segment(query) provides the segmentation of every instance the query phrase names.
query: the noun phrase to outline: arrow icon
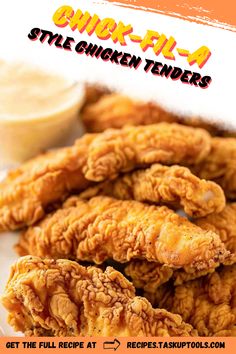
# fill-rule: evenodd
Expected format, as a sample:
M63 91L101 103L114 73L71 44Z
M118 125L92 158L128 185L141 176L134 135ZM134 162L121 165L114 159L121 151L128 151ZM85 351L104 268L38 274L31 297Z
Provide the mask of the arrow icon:
M116 339L113 340L115 341L107 341L103 343L103 349L111 349L116 351L117 350L121 343Z

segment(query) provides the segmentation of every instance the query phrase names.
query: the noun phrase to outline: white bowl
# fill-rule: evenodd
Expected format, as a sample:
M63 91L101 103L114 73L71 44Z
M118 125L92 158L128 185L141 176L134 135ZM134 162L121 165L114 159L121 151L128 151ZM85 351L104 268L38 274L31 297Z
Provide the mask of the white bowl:
M57 146L65 144L74 127L78 121L78 115L79 109L83 101L84 92L80 84L71 82L61 77L47 73L37 68L30 67L23 64L9 64L0 62L0 73L1 77L0 88L1 95L0 102L0 168L21 162L47 149Z

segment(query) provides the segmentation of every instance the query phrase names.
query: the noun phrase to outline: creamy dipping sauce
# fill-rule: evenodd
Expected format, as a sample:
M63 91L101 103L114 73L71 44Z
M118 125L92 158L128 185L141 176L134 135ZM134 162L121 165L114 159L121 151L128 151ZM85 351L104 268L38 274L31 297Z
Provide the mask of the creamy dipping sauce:
M47 73L40 69L24 64L0 62L0 137L1 141L0 148L0 167L22 161L35 155L46 149L66 143L66 139L78 120L78 112L83 96L83 91L79 85L54 74Z

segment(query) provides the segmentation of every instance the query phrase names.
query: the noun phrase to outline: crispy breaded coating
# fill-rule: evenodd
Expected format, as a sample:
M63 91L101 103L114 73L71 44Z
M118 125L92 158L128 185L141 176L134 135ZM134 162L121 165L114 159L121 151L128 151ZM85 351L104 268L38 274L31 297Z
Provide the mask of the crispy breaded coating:
M93 137L90 134L81 139L80 143L71 147L59 149L41 155L31 160L15 170L9 173L7 177L0 185L0 231L7 230L14 230L35 223L44 216L53 203L62 201L73 192L83 190L92 184L86 180L82 172L82 168L86 161L87 146Z
M155 293L158 287L163 284L169 281L173 275L174 269L162 264L159 264L155 262L149 262L145 260L134 260L129 262L127 266L125 267L124 272L126 276L130 277L133 284L135 288L142 289L147 292Z
M170 112L167 111L155 103L149 102L148 103L131 99L127 96L117 93L104 95L95 102L91 104L87 104L82 113L82 119L88 131L93 132L101 132L110 128L121 128L127 125L135 126L140 125L146 125L163 122L167 122L171 123L179 121L179 117Z
M236 263L236 203L228 203L221 213L217 214L212 214L204 218L196 220L196 224L202 228L206 230L210 230L220 235L221 240L225 245L227 249L231 252L232 256L230 257L230 261Z
M189 165L196 164L203 160L209 152L211 139L209 134L205 130L182 126L177 124L162 123L154 125L133 127L125 127L120 130L108 130L103 133L98 135L89 146L87 165L84 169L85 177L90 180L97 181L103 181L108 178L111 179L117 177L118 173L130 171L138 167L147 166L156 163L162 163L166 165L175 164Z
M120 172L134 169L141 165L149 165L155 162L173 163L177 161L183 164L196 163L202 159L207 154L210 143L209 135L205 131L163 123L164 124L147 127L136 127L110 131L99 134L88 134L77 140L75 145L44 154L32 160L9 174L7 178L0 185L0 231L20 228L34 223L44 216L45 212L55 203L60 202L73 192L83 190L91 184L85 179L94 180L112 179Z
M22 234L18 247L18 251L22 255L29 254L44 257L77 259L84 261L92 261L99 264L108 259L113 259L118 262L124 263L134 258L158 262L173 267L191 266L197 269L204 269L213 267L229 255L218 235L211 231L205 231L166 207L151 206L135 201L122 201L103 196L91 198L88 202L77 197L71 197L65 203L63 208L49 215L40 223L30 228Z
M145 260L133 260L125 267L124 272L126 275L130 277L135 287L139 289L143 289L147 293L155 293L158 288L163 284L167 283L171 278L175 285L182 284L186 282L200 277L207 274L214 272L215 267L207 269L200 270L196 270L196 268L186 267L178 269L172 268L165 265L159 264L155 262L149 262Z
M175 287L171 289L167 284L167 286L163 285L157 292L156 299L158 306L163 307L174 313L180 314L183 318L185 322L186 320L196 328L201 336L236 336L236 265L219 268L211 274Z
M84 103L81 109L81 114L83 118L83 114L85 110L86 111L88 107L89 107L101 99L104 95L108 95L112 93L111 92L108 88L103 86L99 84L91 84L87 83L84 88L85 90L85 94Z
M169 281L160 285L155 292L151 292L147 291L143 292L143 296L151 303L154 308L158 308L161 303L166 304L163 306L167 307L169 306L171 307L172 302L171 297L173 296L174 286L172 280Z
M191 280L198 278L209 273L213 273L215 269L214 267L208 269L198 270L190 267L186 267L175 270L166 266L153 262L149 262L145 260L134 260L129 263L124 270L126 275L132 279L135 287L143 289L147 292L153 293L164 283L172 278L174 284L179 285ZM222 212L218 214L215 213L203 218L198 219L194 222L203 229L213 231L219 235L227 250L230 251L230 256L226 258L228 259L223 261L223 264L232 264L236 263L236 203L228 203Z
M78 263L67 260L53 260L49 259L43 260L39 258L28 256L18 260L11 270L11 274L2 299L3 304L9 312L8 322L17 331L21 331L27 336L123 336L196 336L197 332L188 324L184 323L179 315L173 315L165 310L153 309L148 301L144 298L135 296L135 290L131 283L119 272L110 267L103 271L95 267L82 267Z
M221 213L214 213L206 217L195 220L195 224L205 230L213 231L219 235L221 240L224 244L226 249L230 252L230 256L222 262L225 265L230 265L236 263L236 203L228 203ZM174 272L173 277L175 285L178 285L190 280L194 279L206 274L215 272L213 267L207 271L197 271L188 267L187 269L181 270L181 269Z
M230 199L236 199L236 138L220 138L216 137L211 139L211 150L207 157L200 164L195 166L193 170L199 177L209 180L213 180L221 186L224 190L226 196Z
M144 290L146 294L154 294L161 285L167 283L171 279L174 284L177 285L182 284L186 282L200 277L207 274L211 273L215 271L216 265L214 267L201 270L195 268L189 267L185 267L178 269L154 262L150 262L146 260L132 260L124 269L124 274L130 278L136 288Z
M197 279L208 274L210 274L214 272L216 268L221 265L219 261L219 263L218 266L213 267L206 269L201 270L197 270L191 267L186 267L175 270L172 277L174 285L180 285L192 280ZM224 262L223 260L222 264L230 263L227 258L227 262Z
M186 125L205 129L214 135L221 135L222 131L213 123L204 121L201 117L188 117L177 115L170 111L166 110L157 103L155 102L141 102L143 101L133 99L123 94L109 91L107 88L95 85L88 85L86 88L86 95L85 104L82 110L82 119L86 127L88 132L101 132L107 129L114 128L121 128L127 125L133 126L154 124L162 122L177 123L185 124Z
M164 166L159 164L155 164L145 170L139 170L132 173L128 173L112 181L103 182L86 190L80 194L80 198L90 198L96 195L107 195L119 199L127 200L132 199L143 202L149 202L159 204L165 204L183 208L186 214L193 217L198 217L205 216L214 212L219 213L225 206L225 198L223 190L215 183L210 181L202 180L192 174L188 168L176 165L172 166Z

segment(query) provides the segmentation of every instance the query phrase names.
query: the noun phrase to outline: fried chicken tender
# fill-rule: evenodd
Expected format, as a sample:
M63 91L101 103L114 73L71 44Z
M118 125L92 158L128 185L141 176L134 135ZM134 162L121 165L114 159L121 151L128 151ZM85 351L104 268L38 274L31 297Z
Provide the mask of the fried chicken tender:
M228 203L221 213L214 213L206 217L195 220L195 224L205 230L213 231L219 235L221 240L224 244L226 249L230 252L230 256L221 263L225 265L230 265L236 263L236 203ZM179 285L183 283L200 277L209 273L214 273L214 268L206 270L200 271L188 267L183 269L178 270L173 273L174 284Z
M146 260L132 260L124 269L124 274L130 277L135 287L139 289L143 289L149 297L156 292L159 287L163 284L167 283L171 279L175 285L179 285L191 280L195 279L207 274L214 272L217 265L211 268L200 270L190 267L185 267L178 269L154 262L150 262Z
M228 203L221 213L208 215L207 217L196 220L196 224L202 228L206 230L210 230L216 233L220 236L221 240L225 245L227 250L231 252L230 263L236 263L236 203Z
M140 288L149 293L154 293L160 286L168 281L172 278L172 280L175 285L179 285L207 274L213 273L215 269L214 267L200 271L190 267L185 267L181 269L174 269L155 262L149 262L145 260L133 260L126 266L124 271L126 275L130 277L136 288ZM211 230L219 235L226 248L230 252L230 256L225 259L222 264L232 264L236 263L236 203L228 203L222 212L218 214L212 214L204 218L197 219L195 222L200 228L207 230Z
M53 203L63 201L67 196L73 192L83 190L92 184L86 180L82 172L82 168L86 162L88 145L94 137L91 135L85 135L77 145L48 152L37 157L24 164L17 169L9 173L7 178L0 184L0 231L7 230L14 230L21 227L35 223L44 216L47 210Z
M140 125L146 125L163 122L167 122L171 123L179 121L179 117L170 112L168 112L155 103L150 102L146 103L141 101L136 101L124 95L117 93L104 95L94 103L91 104L87 104L82 113L82 119L88 131L93 132L101 132L109 128L121 128L127 125L135 126Z
M124 272L126 276L130 277L133 284L135 288L142 289L146 292L155 293L158 287L167 282L172 278L174 272L174 268L171 268L165 265L154 262L149 262L145 260L134 260L129 262L127 266L125 267Z
M107 87L102 86L98 84L86 84L84 90L85 88L85 96L84 103L81 109L81 112L80 112L83 118L83 114L87 109L89 107L101 99L104 95L108 95L112 93L111 92Z
M195 166L193 170L195 174L196 174L200 177L208 180L212 180L219 184L224 190L226 196L230 199L236 199L236 138L220 138L216 137L212 138L211 145L211 150L207 157L200 164Z
M210 147L210 137L205 131L163 123L148 127L135 127L109 131L99 134L88 134L77 140L73 146L46 153L32 160L9 174L7 178L0 185L0 231L20 228L34 223L45 215L46 211L55 203L60 202L73 192L82 191L91 184L86 180L97 180L112 179L120 172L134 169L141 165L150 165L155 162L165 162L166 164L178 162L184 164L197 163L205 157Z
M87 163L84 172L87 179L99 182L109 178L110 179L117 177L118 173L130 171L138 167L147 166L156 163L162 163L166 165L174 164L191 165L201 162L209 153L211 141L210 135L204 130L183 126L177 124L161 123L155 125L132 127L125 127L119 130L112 129L98 135L90 144L89 149Z
M173 273L173 277L172 277L174 285L180 285L192 280L197 279L208 274L210 274L214 272L216 268L221 265L220 261L217 266L202 270L195 270L194 268L190 267L185 267L181 269L175 270ZM222 264L226 264L230 263L227 257L227 261L223 261Z
M200 179L193 175L188 168L176 165L168 167L158 164L153 164L150 169L136 171L117 178L116 180L104 182L88 189L81 193L79 197L87 199L97 195L107 195L119 199L127 200L132 199L143 202L148 202L160 204L169 204L172 206L183 207L185 213L192 217L198 217L205 216L214 212L219 213L225 206L225 197L223 191L216 183Z
M22 234L18 247L18 251L21 255L30 254L43 257L77 259L83 261L92 261L99 264L108 259L113 259L118 262L125 263L134 258L158 262L173 267L193 266L197 269L204 269L213 267L229 255L218 235L211 231L205 231L166 207L151 206L135 201L122 201L103 196L91 198L88 202L77 197L71 197L65 203L63 208L49 215L40 223L30 228Z
M158 306L163 307L174 313L180 314L183 318L185 322L186 320L196 328L200 336L236 336L236 265L221 267L213 273L204 277L191 281L173 288L163 285L157 292L155 300Z
M82 110L81 117L88 132L102 132L107 129L114 128L121 128L127 125L133 126L154 124L162 122L179 123L190 126L206 129L211 135L221 135L222 133L220 129L215 124L205 121L199 117L186 117L177 115L172 112L166 110L156 103L154 102L144 102L132 99L125 95L119 93L109 92L106 88L97 86L89 86L86 90L86 95L85 106Z
M109 266L104 272L96 267L83 267L77 263L67 260L53 260L49 259L43 260L39 258L28 256L18 260L11 270L11 274L2 299L3 304L9 312L8 322L17 331L24 332L26 336L122 336L196 336L197 332L188 324L184 323L179 315L173 315L165 310L153 309L148 301L144 298L135 296L135 290L131 283L120 273Z

